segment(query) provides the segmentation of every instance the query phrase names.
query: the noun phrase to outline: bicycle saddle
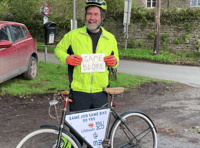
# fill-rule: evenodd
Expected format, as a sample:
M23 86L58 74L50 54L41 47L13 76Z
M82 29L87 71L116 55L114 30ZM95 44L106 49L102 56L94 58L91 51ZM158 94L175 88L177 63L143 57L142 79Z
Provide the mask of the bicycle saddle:
M117 87L115 88L104 88L104 91L109 94L122 94L120 93L124 92L124 88L122 87Z

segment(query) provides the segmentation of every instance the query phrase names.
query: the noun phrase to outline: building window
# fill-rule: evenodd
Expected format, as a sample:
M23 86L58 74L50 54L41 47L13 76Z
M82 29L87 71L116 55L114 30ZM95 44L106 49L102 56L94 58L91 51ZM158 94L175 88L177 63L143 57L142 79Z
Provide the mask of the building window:
M146 8L147 8L151 9L156 7L156 0L146 0Z
M199 7L200 5L200 0L190 0L190 7Z

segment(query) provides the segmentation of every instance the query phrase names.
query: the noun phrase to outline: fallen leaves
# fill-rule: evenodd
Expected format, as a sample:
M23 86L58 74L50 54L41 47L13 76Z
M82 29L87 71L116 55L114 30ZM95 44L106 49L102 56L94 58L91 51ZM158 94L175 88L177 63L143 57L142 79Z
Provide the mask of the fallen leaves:
M166 132L171 135L178 135L178 132L174 129L166 127L156 127L157 130L160 130Z
M192 126L187 129L184 129L185 132L190 133L199 133L200 135L200 127L198 126Z

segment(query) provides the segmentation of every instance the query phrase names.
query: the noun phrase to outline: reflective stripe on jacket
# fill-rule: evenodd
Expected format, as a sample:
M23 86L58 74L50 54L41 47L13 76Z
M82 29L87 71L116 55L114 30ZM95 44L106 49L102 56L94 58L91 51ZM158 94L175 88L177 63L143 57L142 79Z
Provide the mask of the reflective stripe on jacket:
M55 55L58 60L63 64L66 64L66 59L69 55L68 49L72 49L73 54L75 54L79 56L81 56L81 54L93 54L93 50L92 41L91 37L88 35L86 25L82 28L76 29L71 31L64 36L55 49ZM81 65L77 65L79 66L74 67L73 76L73 80L71 86L72 90L77 91L79 91L89 93L94 93L103 91L103 88L107 87L109 79L108 76L109 72L106 64L106 70L105 72L81 73ZM117 42L114 36L103 28L104 27L101 27L102 31L102 34L99 39L96 50L96 53L104 53L106 57L112 54L116 57L117 61L117 66L116 64L113 68L117 67L119 63L119 58L118 53Z

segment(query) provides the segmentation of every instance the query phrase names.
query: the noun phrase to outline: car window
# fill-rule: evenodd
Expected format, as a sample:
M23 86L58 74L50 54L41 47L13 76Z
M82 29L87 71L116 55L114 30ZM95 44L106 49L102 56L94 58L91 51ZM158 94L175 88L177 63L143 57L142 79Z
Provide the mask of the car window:
M26 39L27 35L27 31L26 28L22 27L21 27L24 33Z
M25 38L25 36L21 27L22 26L17 26L13 25L11 26L14 36L14 42L21 40Z
M2 40L6 40L12 42L12 40L9 27L7 26L6 26L0 29L0 42ZM2 49L1 46L0 49Z
M12 42L10 31L8 26L6 26L0 29L0 40L6 40Z

